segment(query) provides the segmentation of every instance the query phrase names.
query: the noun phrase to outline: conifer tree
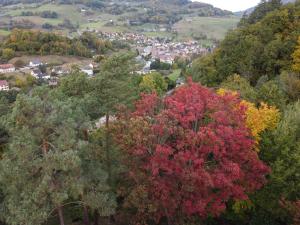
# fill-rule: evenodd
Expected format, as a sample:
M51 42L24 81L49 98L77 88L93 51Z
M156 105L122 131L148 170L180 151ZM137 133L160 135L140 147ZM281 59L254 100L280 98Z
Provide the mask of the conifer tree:
M88 130L88 119L82 111L80 107L69 101L61 101L46 88L39 88L32 91L31 96L19 95L10 118L10 133L12 136L8 151L5 152L3 160L1 162L1 171L0 173L4 196L4 213L5 221L9 224L39 225L43 223L51 216L57 214L61 225L65 224L63 209L64 205L76 203L100 208L104 211L113 211L113 203L108 204L111 200L109 195L106 194L107 187L106 182L106 175L104 171L96 172L92 175L96 175L94 183L87 184L90 182L89 173L96 167L92 167L94 161L88 157L88 144L83 131ZM94 202L89 201L92 198Z

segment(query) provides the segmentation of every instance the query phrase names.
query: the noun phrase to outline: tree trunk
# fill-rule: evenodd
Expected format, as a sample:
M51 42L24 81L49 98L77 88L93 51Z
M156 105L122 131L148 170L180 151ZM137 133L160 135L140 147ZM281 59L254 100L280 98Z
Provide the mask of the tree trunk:
M106 157L107 163L108 180L108 184L111 185L111 175L112 177L111 170L111 162L109 148L109 117L110 119L109 113L106 113L106 121L105 128L106 126L105 142Z
M85 225L90 225L89 217L88 208L85 204L83 207L83 221Z
M94 225L98 225L99 223L99 214L96 209L94 212Z
M58 205L57 210L59 217L60 225L65 225L64 220L62 207L60 205L59 207Z

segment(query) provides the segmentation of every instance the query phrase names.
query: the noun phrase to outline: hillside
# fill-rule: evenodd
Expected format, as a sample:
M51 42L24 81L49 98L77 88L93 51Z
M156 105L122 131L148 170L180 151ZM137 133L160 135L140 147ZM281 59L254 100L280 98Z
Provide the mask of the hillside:
M238 29L228 33L225 39L221 43L218 49L212 54L204 58L200 58L193 63L193 67L191 71L195 80L199 81L206 85L213 86L218 85L234 74L238 74L250 82L254 86L261 85L262 82L270 81L274 80L278 81L282 77L284 73L292 71L293 57L297 44L298 38L300 34L300 24L299 22L300 4L289 4L281 6L275 4L276 1L263 3L258 7L247 17L243 18L239 24Z
M252 7L248 9L241 11L233 13L237 16L241 16L245 14L245 15L249 15L254 11L257 6L253 6L255 7ZM284 5L290 3L294 3L297 1L295 0L281 0L281 3Z
M5 34L14 28L18 28L48 30L52 30L69 35L74 36L78 31L91 30L99 30L105 32L118 32L122 31L133 32L140 32L152 36L160 36L171 37L180 39L192 37L215 40L221 40L228 28L234 28L238 21L238 18L233 16L232 12L216 8L208 4L196 2L191 2L187 0L174 0L153 1L149 0L111 1L83 0L79 1L63 0L50 1L22 0L16 0L10 1L4 0L0 0L1 7L0 12L0 35ZM215 18L214 27L202 26L208 20L213 20L210 18ZM180 29L181 26L190 27L196 25L186 36L186 29ZM195 24L189 21L200 21L200 27ZM210 32L215 28L222 31L215 33ZM224 23L228 24L224 28Z

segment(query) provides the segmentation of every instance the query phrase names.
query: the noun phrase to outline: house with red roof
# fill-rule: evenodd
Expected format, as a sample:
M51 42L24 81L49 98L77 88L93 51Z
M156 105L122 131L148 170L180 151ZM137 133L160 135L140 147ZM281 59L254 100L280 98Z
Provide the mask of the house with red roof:
M15 66L12 64L1 64L0 67L0 73L10 73L15 71Z
M5 80L0 80L0 91L8 91L9 89L9 85L7 81Z

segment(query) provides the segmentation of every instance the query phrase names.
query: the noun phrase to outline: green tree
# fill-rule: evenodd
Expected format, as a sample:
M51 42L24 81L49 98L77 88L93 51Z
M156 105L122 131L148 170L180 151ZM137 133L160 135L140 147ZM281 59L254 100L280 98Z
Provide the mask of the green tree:
M94 142L96 150L98 148L98 154L103 156L104 169L108 174L108 183L112 189L113 192L116 193L118 180L120 175L120 171L122 171L122 165L119 160L121 156L119 150L114 143L112 139L112 133L110 125L111 121L121 105L125 105L129 106L138 96L139 91L136 85L135 76L132 72L133 68L131 67L134 56L133 54L116 54L102 61L100 73L96 75L96 77L90 80L92 89L89 99L97 105L101 117L102 115L100 126L98 130L95 134Z
M275 222L271 224L281 223L288 224L292 219L280 202L284 199L288 201L294 202L300 199L300 178L299 174L300 168L300 108L300 102L298 101L287 108L280 123L279 124L276 130L271 133L266 133L262 140L260 157L271 166L272 172L267 185L253 197L256 207L253 217L259 216L261 220L264 218ZM267 221L260 221L264 225Z
M283 84L283 88L286 93L291 101L295 101L299 99L300 99L300 73L284 72L280 75L280 79Z
M221 88L223 88L227 90L236 91L239 93L242 99L255 103L257 100L257 94L255 88L253 88L248 80L236 74L235 74L231 76L230 76L224 81L221 84Z
M293 67L292 67L294 71L300 73L300 36L299 36L297 45L295 50L293 54L292 53L293 61Z
M214 58L218 53L219 52L215 52L215 53L206 57L202 57L197 59L193 62L192 67L189 72L191 74L194 81L199 82L203 85L210 86L215 86L223 80L217 75L217 73Z
M81 203L84 207L92 204L88 199L95 198L96 203L94 202L92 206L97 205L97 207L112 213L114 205L113 198L110 198L106 181L107 176L104 171L98 174L98 184L87 182L89 174L84 172L92 172L86 168L91 168L91 160L86 160L88 157L88 141L85 135L89 127L87 123L88 119L79 106L71 101L62 101L52 95L51 91L45 88L39 88L32 91L31 96L19 95L10 118L10 127L9 131L12 136L8 151L5 152L3 160L1 162L1 182L5 196L4 202L5 212L4 217L8 224L41 224L47 220L54 212L58 213L60 224L64 225L63 209L64 205L74 203L74 199L77 204ZM97 187L96 191L93 187Z
M162 95L167 89L168 85L165 80L160 73L154 72L143 76L141 83L139 85L141 89L142 92L151 93L154 91L159 95Z
M9 60L15 56L15 52L14 50L9 48L6 48L2 50L2 58L5 60Z
M284 109L287 103L287 101L288 99L286 94L282 88L278 81L272 80L263 84L258 90L258 101L261 102L268 103L266 104L275 106L280 109Z

